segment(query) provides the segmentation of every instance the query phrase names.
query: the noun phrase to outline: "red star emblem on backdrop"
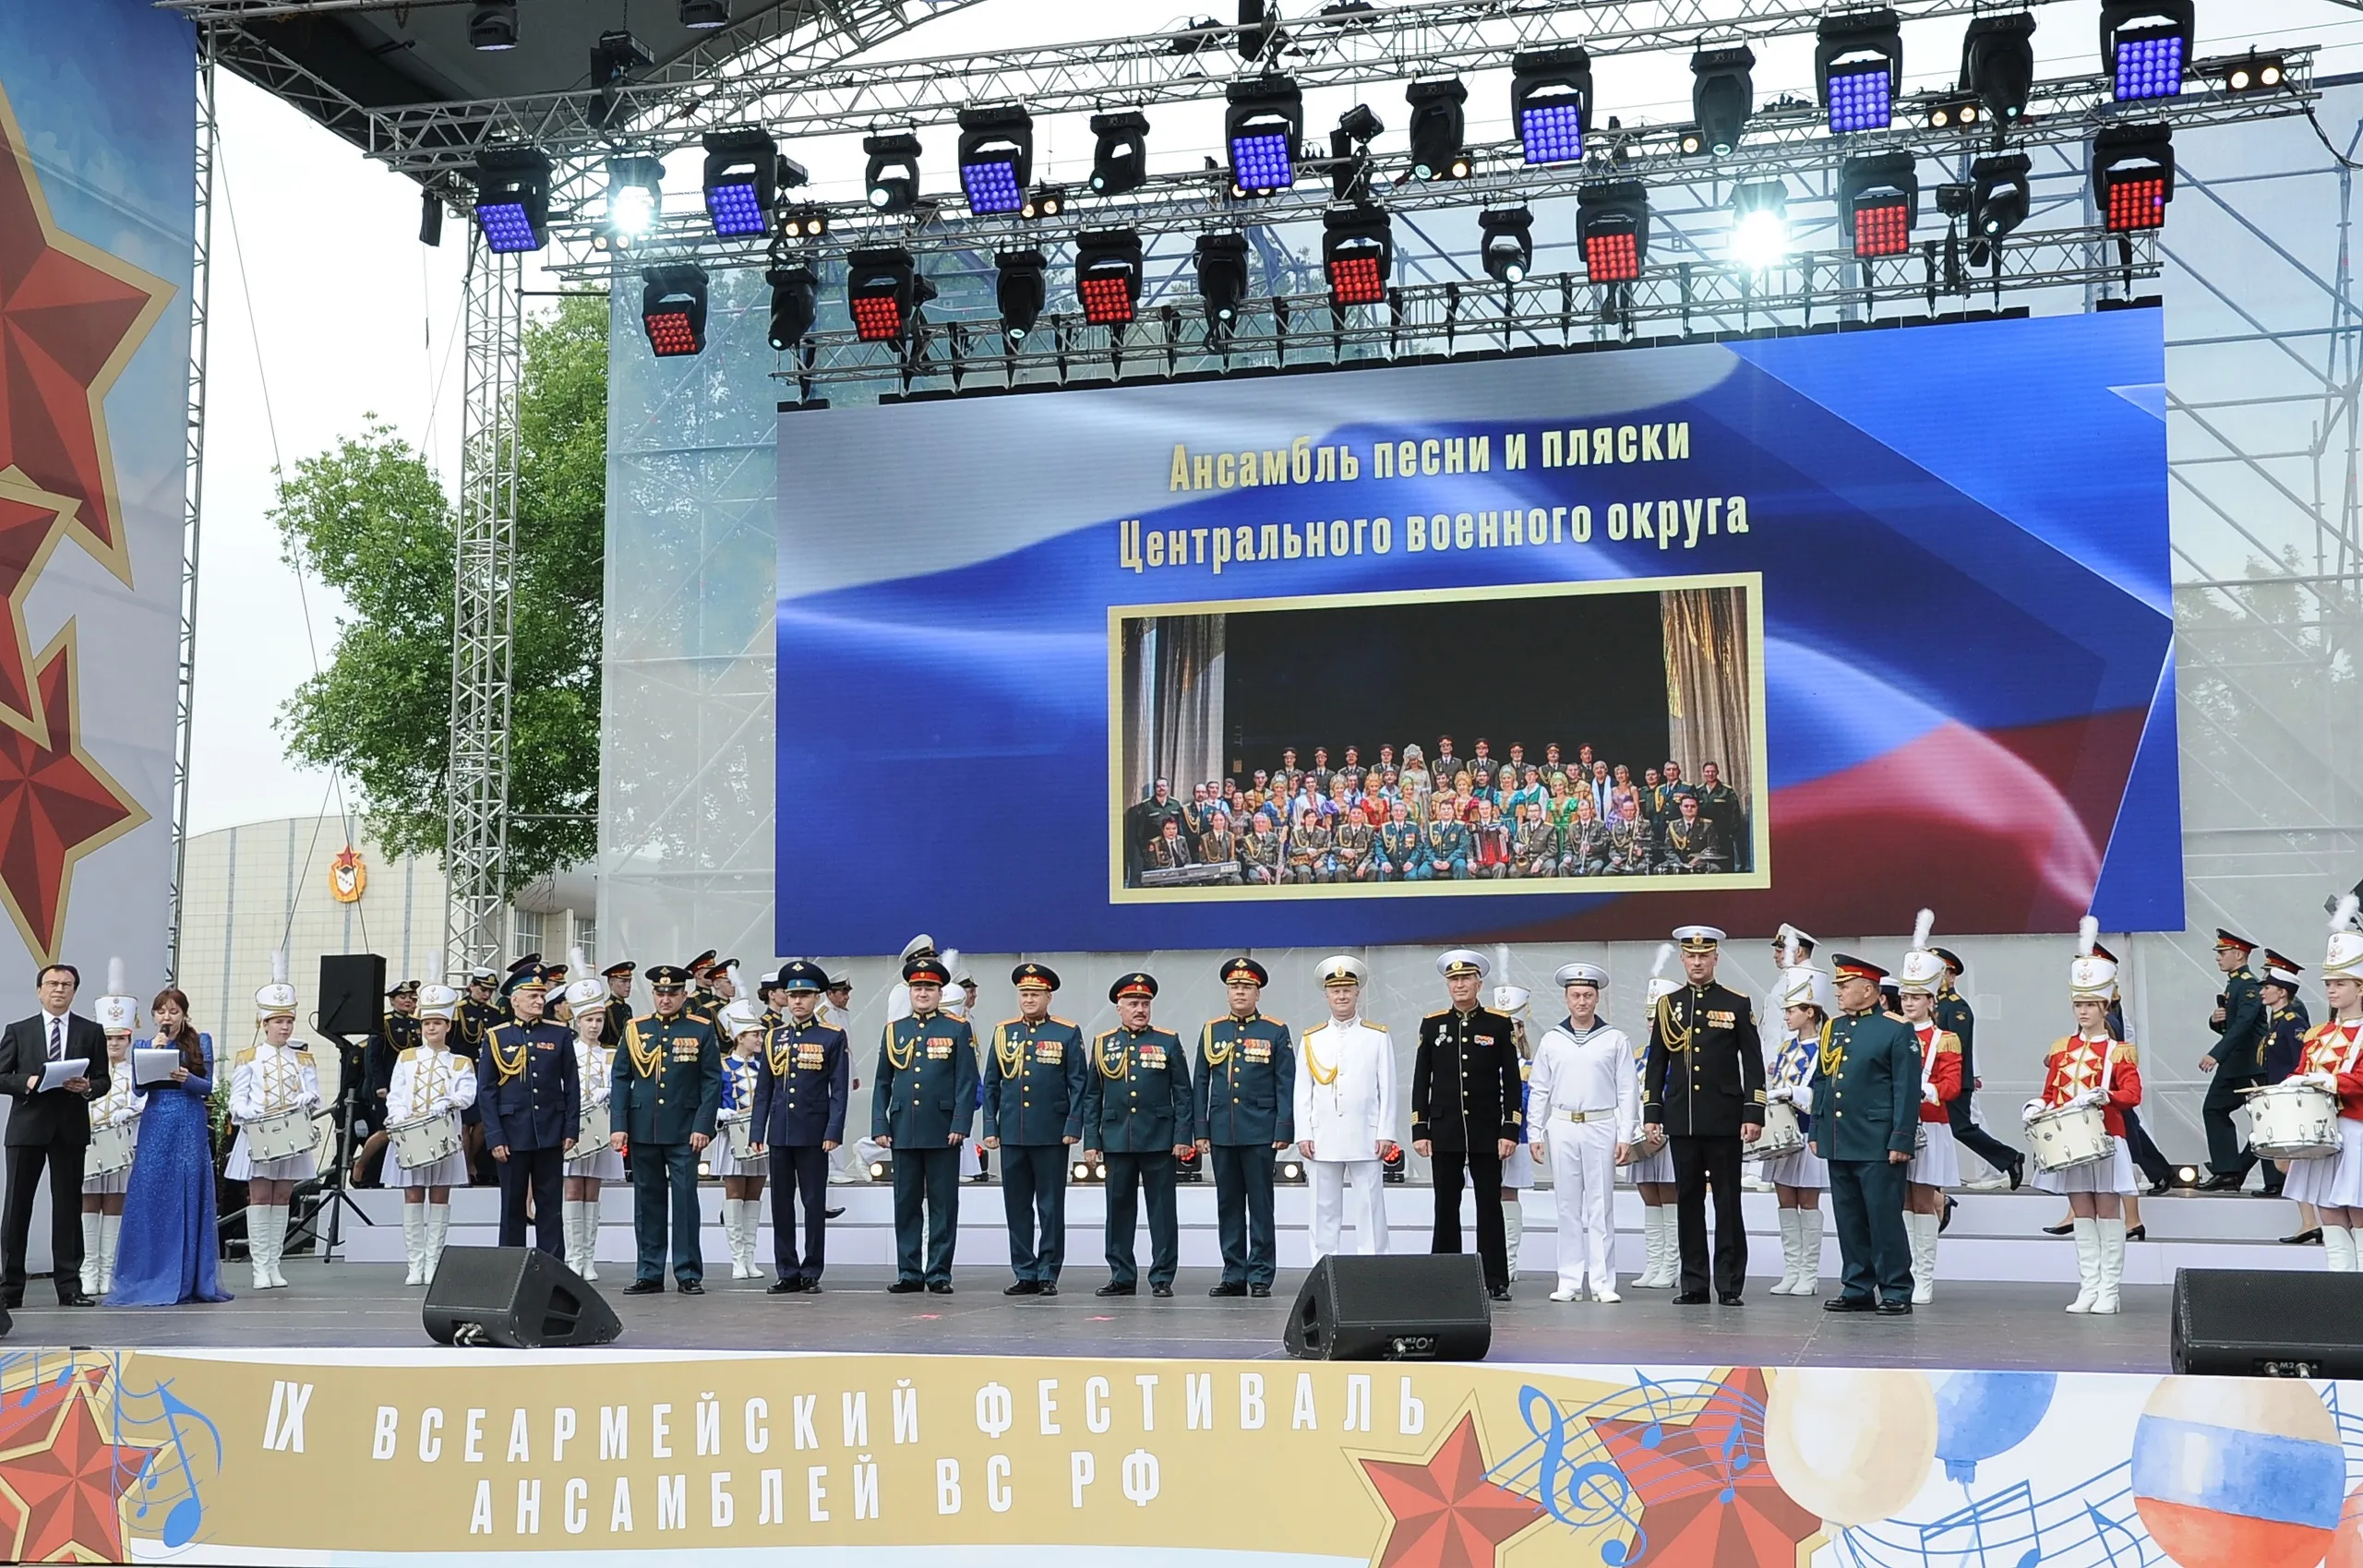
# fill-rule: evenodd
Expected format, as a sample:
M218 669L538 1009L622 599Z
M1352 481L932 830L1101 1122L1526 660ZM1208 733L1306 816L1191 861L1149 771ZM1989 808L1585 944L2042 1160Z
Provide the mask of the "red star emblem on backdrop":
M1799 1563L1799 1545L1822 1531L1822 1520L1790 1499L1775 1478L1764 1455L1762 1424L1767 1387L1761 1371L1747 1370L1731 1371L1684 1425L1645 1420L1595 1419L1592 1428L1638 1501L1646 1547L1634 1559L1635 1568L1761 1568Z
M51 496L22 483L18 471L0 471L0 722L36 737L42 734L39 689L32 674L34 663L24 619L24 602L64 527L64 520L75 504L67 498Z
M1425 1463L1367 1459L1359 1461L1393 1521L1373 1568L1494 1568L1501 1545L1546 1514L1542 1504L1489 1480L1472 1412L1465 1414Z
M54 955L64 930L72 872L78 859L146 822L150 815L85 751L78 727L75 626L70 622L38 657L36 678L44 722L39 737L0 726L0 892L29 950L44 961Z
M107 1374L100 1368L40 1385L28 1404L13 1393L0 1417L0 1542L9 1562L121 1562L126 1560L120 1503L136 1483L153 1449L109 1442L100 1394Z
M171 299L173 286L59 229L51 216L23 135L4 95L0 92L0 472L16 467L30 485L74 502L66 522L86 548L122 581L131 581L102 408L105 394Z

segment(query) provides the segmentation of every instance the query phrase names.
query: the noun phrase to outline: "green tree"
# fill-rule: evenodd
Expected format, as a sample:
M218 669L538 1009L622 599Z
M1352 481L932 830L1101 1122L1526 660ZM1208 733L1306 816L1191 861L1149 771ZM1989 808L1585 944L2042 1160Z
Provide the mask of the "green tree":
M342 772L356 784L370 831L390 853L442 855L445 848L456 514L450 498L420 452L372 415L367 429L281 474L273 517L287 560L339 591L350 608L325 668L296 689L276 721L293 760ZM606 465L607 306L604 299L580 295L526 324L520 395L520 454L507 884L510 891L550 868L590 859L596 846Z

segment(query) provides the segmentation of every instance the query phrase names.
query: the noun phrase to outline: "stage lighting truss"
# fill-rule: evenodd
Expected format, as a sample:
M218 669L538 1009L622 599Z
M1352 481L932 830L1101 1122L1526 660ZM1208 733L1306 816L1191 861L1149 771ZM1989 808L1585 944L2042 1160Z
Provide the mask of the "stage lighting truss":
M779 186L780 159L776 141L762 128L742 128L711 133L702 139L705 151L702 178L705 207L715 235L726 239L767 234Z
M1688 151L1707 151L1720 157L1727 155L1738 146L1745 126L1754 111L1752 72L1756 55L1745 44L1698 50L1690 63L1694 78L1692 99L1697 141Z
M1903 69L1899 19L1893 9L1878 8L1829 15L1818 25L1815 60L1817 90L1833 135L1886 128L1892 122L1894 102Z
M829 234L833 226L832 213L827 207L817 204L804 204L787 208L781 216L781 234L791 239L818 239Z
M2117 102L2134 102L2177 96L2190 58L2194 27L2192 0L2104 0L2100 15L2100 50L2105 74L2110 78L2112 94Z
M1515 55L1512 65L1511 119L1526 165L1551 165L1578 162L1583 157L1585 135L1589 131L1592 79L1588 53L1581 46L1529 53Z
M922 150L918 136L907 131L874 134L864 138L862 146L866 158L865 186L867 205L874 211L887 215L907 211L917 203L918 193L918 163Z
M855 251L847 259L847 300L857 336L864 342L895 341L902 338L923 296L911 252L899 247L881 247Z
M1995 154L1976 160L1972 166L1968 221L1972 234L1981 243L1989 245L2011 233L2025 221L2031 207L2030 175L2033 163L2026 154Z
M2162 228L2174 188L2175 164L2170 128L2162 124L2109 125L2098 132L2092 150L2092 174L2095 199L2107 231L2122 233Z
M1638 278L1648 252L1649 206L1647 186L1638 181L1618 181L1585 186L1579 194L1577 228L1588 280L1596 284L1629 283Z
M1743 183L1734 186L1729 202L1733 215L1728 244L1729 260L1741 272L1756 275L1785 263L1791 250L1787 217L1787 186L1781 179Z
M1228 91L1224 138L1230 156L1232 195L1265 197L1294 185L1296 157L1302 137L1302 101L1298 84L1285 76L1269 76L1234 83Z
M1047 304L1047 262L1039 250L1029 249L999 254L996 257L996 301L1006 336L1012 344L1021 343L1037 324Z
M707 279L704 270L694 264L679 263L651 267L643 274L642 310L644 330L654 357L695 356L704 348L707 308Z
M774 351L789 352L810 336L817 318L818 279L812 269L800 263L769 268L764 277L771 293L768 337Z
M1980 118L1988 118L2006 126L2017 124L2026 114L2034 78L2032 37L2036 22L2031 11L1988 13L1973 17L1964 30L1959 87L1983 113Z
M960 131L957 152L959 177L971 212L981 216L1015 212L1025 206L1032 175L1033 133L1031 115L1020 105L966 109L959 116Z
M1913 101L1909 112L1918 123L1932 131L1977 131L1988 118L1986 108L1974 95L1963 91L1924 95Z
M1409 133L1412 175L1421 181L1467 179L1475 168L1466 146L1465 105L1467 88L1458 78L1415 80L1407 89L1409 115Z
M662 212L661 184L664 167L656 158L639 154L627 154L609 159L606 220L608 237L620 247L629 247L648 234L656 225Z
M1027 195L1017 214L1021 219L1031 220L1053 218L1062 215L1066 211L1068 194L1064 186L1053 184L1043 184L1036 186Z
M1146 181L1146 139L1149 127L1146 114L1134 109L1094 114L1088 124L1095 138L1093 171L1089 182L1093 193L1102 196L1119 196L1137 189Z
M1229 331L1237 319L1250 285L1248 243L1242 234L1233 233L1203 233L1196 242L1193 256L1196 282L1210 334L1218 336Z
M477 163L475 217L489 250L506 253L541 250L548 241L548 204L552 167L549 159L531 149L489 150Z
M1849 159L1839 173L1839 206L1854 257L1868 260L1904 254L1910 247L1910 234L1917 217L1918 188L1914 162L1910 152L1899 151Z
M1143 284L1144 248L1138 232L1129 229L1086 231L1075 240L1075 271L1077 294L1088 325L1120 328L1134 321Z
M1324 213L1323 256L1331 300L1335 306L1369 305L1385 302L1391 271L1392 248L1390 218L1383 209L1362 206L1337 206Z
M1480 213L1481 259L1487 274L1499 281L1512 284L1523 281L1532 270L1533 250L1531 233L1532 212L1527 208L1485 210Z
M2215 73L2225 90L2232 94L2279 90L2287 79L2287 65L2281 55L2252 52L2248 54L2222 64Z

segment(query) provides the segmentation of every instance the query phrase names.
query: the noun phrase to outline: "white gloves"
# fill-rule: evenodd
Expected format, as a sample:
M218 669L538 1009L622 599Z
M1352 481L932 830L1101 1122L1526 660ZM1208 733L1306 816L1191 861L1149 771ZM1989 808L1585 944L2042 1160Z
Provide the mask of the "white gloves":
M2334 1094L2336 1090L2336 1076L2327 1070L2321 1070L2307 1075L2306 1081L2324 1090Z
M2042 1098L2038 1097L2025 1103L2022 1108L2022 1120L2030 1121L2049 1108Z
M2081 1107L2102 1107L2106 1104L2108 1097L2106 1091L2096 1088L2085 1091L2077 1096L2071 1103Z
M444 1115L452 1109L452 1104L450 1099L439 1097L431 1102L428 1109L430 1115Z
M1939 1092L1933 1083L1924 1083L1922 1099L1924 1104L1934 1105L1940 1105L1942 1101Z
M610 1103L611 1095L611 1090L603 1089L594 1095L592 1103L596 1106L606 1106Z
M108 1124L112 1126L122 1126L133 1119L135 1113L128 1107L122 1107L112 1112L108 1119Z

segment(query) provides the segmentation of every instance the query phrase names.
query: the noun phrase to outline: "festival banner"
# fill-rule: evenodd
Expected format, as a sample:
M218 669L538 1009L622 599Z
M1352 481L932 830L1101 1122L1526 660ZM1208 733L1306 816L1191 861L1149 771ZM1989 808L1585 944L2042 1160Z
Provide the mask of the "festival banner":
M944 398L780 414L779 709L854 720L858 744L814 745L810 725L780 724L777 770L780 884L832 888L826 902L778 901L779 951L896 952L922 888L930 924L995 931L1012 952L1625 938L1701 918L1738 930L1901 928L1919 897L1889 874L1900 855L1947 893L1948 928L1988 932L2181 928L2160 313L2126 311L1548 355Z
M961 1563L1038 1562L1046 1550L1179 1565L1229 1552L1266 1564L1650 1568L2133 1568L2169 1560L2184 1568L2348 1568L2363 1559L2363 1384L2053 1372L801 1355L430 1351L18 1351L0 1359L0 1548L13 1560L484 1562L500 1554L807 1555L835 1563L901 1563L956 1547Z

